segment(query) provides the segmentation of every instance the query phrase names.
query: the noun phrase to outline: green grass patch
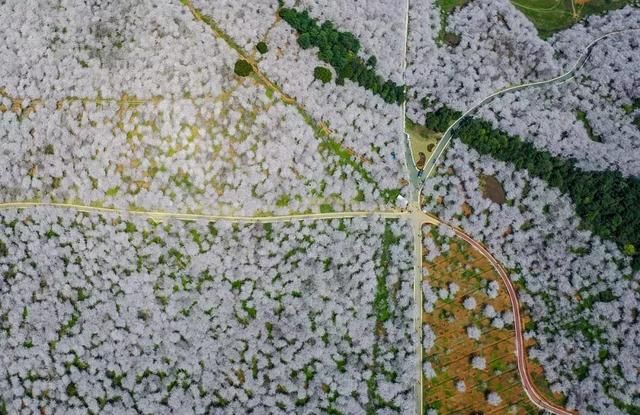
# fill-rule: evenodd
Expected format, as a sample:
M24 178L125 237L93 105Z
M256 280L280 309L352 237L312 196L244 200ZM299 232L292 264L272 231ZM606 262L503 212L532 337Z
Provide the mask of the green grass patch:
M423 125L412 122L410 119L406 118L405 123L406 131L409 136L411 149L414 163L416 163L416 167L420 168L425 167L419 165L421 160L420 157L420 153L424 153L425 157L421 162L425 163L437 145L442 136L442 134L430 129Z
M111 197L113 197L117 195L119 190L119 186L115 186L105 191L105 195Z
M397 188L395 189L385 189L381 191L381 193L382 197L386 204L387 203L393 203L401 193L401 189Z
M537 29L540 37L545 39L557 32L567 29L586 17L592 15L600 15L612 10L618 9L633 3L633 0L590 0L582 5L576 4L571 0L511 0L512 4L522 12L534 25Z
M273 88L269 87L267 87L265 91L266 96L270 99L273 99L274 93L274 92Z
M125 225L125 232L128 233L135 233L137 230L137 228L134 223L127 221Z
M344 149L339 143L332 139L325 139L319 146L321 150L323 149L327 150L331 153L335 154L339 158L341 163L349 165L362 176L364 180L370 183L374 182L369 173L364 167L361 163L354 159L348 150Z
M288 206L290 202L290 196L287 194L280 196L276 201L276 206L282 208Z
M588 120L584 111L577 111L576 114L576 118L580 121L581 121L586 130L588 135L591 140L597 142L602 143L603 141L602 137L596 134L595 133Z
M321 204L320 207L320 212L323 213L330 213L335 212L335 211L332 206L333 205L327 204Z
M391 308L389 303L390 299L390 295L387 286L387 280L391 259L391 247L399 242L400 238L393 234L390 220L385 220L385 229L382 237L376 281L376 288L373 305L373 310L376 316L375 339L373 347L372 356L373 364L371 368L373 374L367 381L367 390L369 401L366 407L366 415L373 415L378 413L381 408L389 408L397 412L399 409L390 402L385 401L378 391L377 379L379 374L383 375L388 379L394 378L395 374L386 371L383 364L379 360L379 356L385 352L380 348L384 337L383 330L380 329L384 323L393 317Z
M392 233L389 221L385 221L385 229L383 234L381 254L380 255L380 272L377 278L376 292L374 302L374 306L377 321L383 323L387 321L391 318L391 314L389 306L389 295L386 282L389 272L389 267L391 260L391 247L399 242L399 238Z
M448 17L455 9L463 7L472 0L437 0L437 4L440 9L441 23L439 32L436 41L440 46L445 43L451 46L456 46L459 42L459 35L447 31Z

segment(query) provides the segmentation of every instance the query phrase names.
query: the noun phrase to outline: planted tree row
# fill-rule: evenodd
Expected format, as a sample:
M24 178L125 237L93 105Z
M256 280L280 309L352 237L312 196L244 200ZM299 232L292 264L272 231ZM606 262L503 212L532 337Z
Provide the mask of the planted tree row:
M361 46L357 38L351 32L343 32L336 29L331 21L326 21L319 25L315 19L311 18L306 10L301 12L288 8L282 8L279 13L281 18L298 32L298 43L304 50L314 46L319 48L319 59L331 65L337 73L336 84L342 84L345 79L349 79L368 90L380 96L388 103L394 103L401 104L405 98L405 89L403 85L398 85L390 79L386 81L376 73L375 68L377 61L373 56L365 61L358 56Z

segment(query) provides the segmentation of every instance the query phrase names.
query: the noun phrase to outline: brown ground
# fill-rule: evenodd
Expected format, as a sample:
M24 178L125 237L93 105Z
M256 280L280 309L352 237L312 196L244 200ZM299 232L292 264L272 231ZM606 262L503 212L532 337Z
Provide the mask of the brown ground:
M537 409L528 399L524 392L517 372L513 326L498 329L491 327L490 320L482 316L483 307L489 303L499 312L509 310L511 306L507 293L502 284L497 298L491 299L485 294L484 281L496 280L500 283L500 278L487 261L467 244L459 239L452 239L449 253L435 259L432 263L424 261L423 265L429 272L427 279L434 290L445 287L454 281L460 288L454 300L437 301L434 313L423 313L423 321L431 326L436 335L435 346L423 356L430 361L438 376L433 379L424 381L424 408L437 408L439 414L454 413L464 415L479 411L485 414L537 414ZM466 327L473 323L482 329L480 341L471 340L466 333ZM475 354L486 358L486 370L472 369L470 361ZM497 392L503 400L497 408L487 404L485 396L491 391ZM478 304L475 310L466 310L461 303L466 296L473 296ZM464 380L467 392L457 392L455 382L460 379ZM540 382L539 391L549 391L542 376L536 376ZM542 375L541 368L532 364L532 372ZM428 238L430 228L425 227L425 234Z
M500 182L493 176L484 175L480 177L482 193L484 197L489 199L496 203L501 204L506 203L506 197L505 192Z

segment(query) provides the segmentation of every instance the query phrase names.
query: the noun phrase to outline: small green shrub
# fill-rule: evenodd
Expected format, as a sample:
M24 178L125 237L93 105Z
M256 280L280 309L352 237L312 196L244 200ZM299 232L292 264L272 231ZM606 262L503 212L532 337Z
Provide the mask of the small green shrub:
M375 56L371 56L367 59L366 63L366 67L367 66L371 68L373 68L376 66L377 62L377 58Z
M234 73L239 76L243 77L247 76L253 72L253 69L251 65L245 60L239 59L241 60L236 61L234 69Z
M268 47L266 43L261 41L256 45L256 49L262 54L263 54L267 53L268 49Z
M332 77L332 74L330 70L326 68L319 66L314 68L314 78L318 80L319 80L325 84L331 81Z

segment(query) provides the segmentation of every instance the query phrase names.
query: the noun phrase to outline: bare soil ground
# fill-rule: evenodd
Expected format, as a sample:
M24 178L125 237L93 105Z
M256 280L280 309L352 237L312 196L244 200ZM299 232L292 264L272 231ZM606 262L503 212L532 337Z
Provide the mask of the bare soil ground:
M489 199L495 203L502 204L506 202L506 197L505 192L500 182L493 176L483 175L480 179L482 189L482 193L484 197Z
M424 352L424 358L432 363L437 376L429 380L424 378L424 408L436 408L440 414L469 414L473 413L494 414L535 414L539 411L529 400L524 392L517 372L513 326L509 325L502 328L496 328L491 325L491 320L483 315L484 306L491 305L499 313L511 309L509 297L502 286L497 297L493 299L486 294L485 285L490 281L497 281L501 284L500 279L487 260L461 239L449 239L450 251L436 258L433 262L423 261L423 266L428 272L427 280L435 291L455 283L460 288L453 298L438 301L432 313L423 312L423 322L430 325L437 336L432 350ZM551 396L542 373L542 369L532 362L531 367L533 378L539 382L539 389ZM471 360L475 355L486 358L486 370L472 369ZM503 401L497 406L488 405L486 397L489 392L497 392ZM478 341L468 337L466 328L471 325L479 327L482 333ZM472 310L464 309L463 300L470 296L476 300L477 306ZM465 381L466 392L457 392L456 383L460 380ZM561 402L562 396L556 396L554 400ZM424 235L430 238L428 226Z

